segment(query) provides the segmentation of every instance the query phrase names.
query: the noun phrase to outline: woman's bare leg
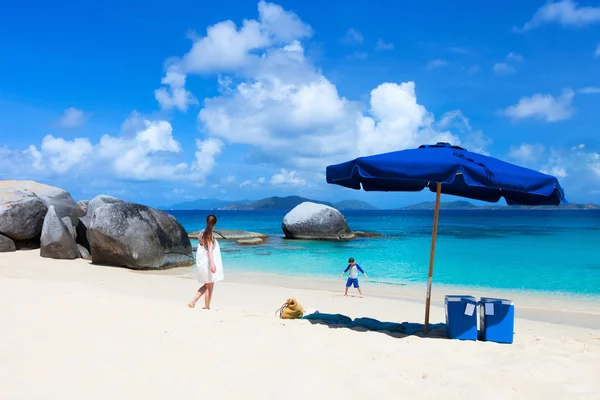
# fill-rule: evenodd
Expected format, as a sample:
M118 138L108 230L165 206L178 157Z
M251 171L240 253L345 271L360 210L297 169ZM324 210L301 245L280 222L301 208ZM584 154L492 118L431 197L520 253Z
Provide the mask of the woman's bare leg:
M214 290L214 282L210 283L206 283L207 293L205 297L205 309L210 309L210 304L212 299L212 295Z
M193 299L188 305L190 308L194 308L196 306L195 305L200 298L200 297L206 293L207 289L207 284L204 284L203 286L199 288L194 298Z

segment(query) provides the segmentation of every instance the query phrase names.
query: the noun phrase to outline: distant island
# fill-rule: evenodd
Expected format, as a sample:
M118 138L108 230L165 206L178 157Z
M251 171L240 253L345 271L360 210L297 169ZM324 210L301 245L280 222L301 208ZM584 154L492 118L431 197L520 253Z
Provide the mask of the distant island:
M299 196L289 196L285 197L271 197L255 201L250 200L228 201L216 199L201 199L177 204L164 208L170 210L279 210L288 211L302 203L308 201L329 206L337 209L341 211L368 211L379 210L379 208L361 200L347 200L334 203L323 201L310 199ZM557 206L508 206L495 204L487 206L480 206L473 204L467 201L440 202L440 210L600 210L600 205L592 204L579 204L573 203ZM435 202L424 202L400 208L396 210L433 210L435 206Z
M522 206L518 205L512 206L499 205L479 206L466 201L454 201L450 202L440 202L440 210L600 210L600 205L593 204L589 203L585 204L570 203L557 206ZM435 202L424 202L413 205L399 208L397 210L434 210L435 206Z
M234 202L215 199L200 199L183 203L176 204L166 208L170 210L290 210L302 203L308 201L329 206L337 209L341 211L356 210L376 210L380 209L364 201L354 200L347 200L335 203L310 199L298 196L288 196L286 197L271 197L255 201L246 200L234 201Z

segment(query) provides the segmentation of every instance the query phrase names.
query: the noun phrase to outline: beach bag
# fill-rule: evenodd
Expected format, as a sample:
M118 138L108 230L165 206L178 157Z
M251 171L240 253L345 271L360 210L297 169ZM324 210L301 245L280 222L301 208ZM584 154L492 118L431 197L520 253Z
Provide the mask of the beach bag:
M295 298L288 298L287 300L280 308L276 313L282 319L300 319L303 317L304 311L303 307L297 301Z

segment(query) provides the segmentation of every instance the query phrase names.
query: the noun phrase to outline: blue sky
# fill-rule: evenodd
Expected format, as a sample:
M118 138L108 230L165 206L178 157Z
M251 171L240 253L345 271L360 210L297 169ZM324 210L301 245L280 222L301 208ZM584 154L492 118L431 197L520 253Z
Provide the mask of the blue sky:
M324 166L359 156L443 140L559 176L571 202L600 202L600 142L597 118L600 102L600 2L505 1L501 7L479 2L449 2L329 1L326 9L311 2L191 1L91 1L63 1L60 5L13 2L0 13L0 140L0 179L32 179L68 189L78 200L104 193L156 206L209 197L232 200L296 194L327 200L361 199L386 208L431 199L431 193L409 194L363 193L325 185Z

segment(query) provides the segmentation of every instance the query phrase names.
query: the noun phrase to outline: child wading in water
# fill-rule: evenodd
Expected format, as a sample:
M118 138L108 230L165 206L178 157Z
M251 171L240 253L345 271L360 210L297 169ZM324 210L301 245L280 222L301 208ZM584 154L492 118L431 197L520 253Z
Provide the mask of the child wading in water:
M356 264L354 258L349 258L349 264L342 274L338 275L340 279L346 272L350 271L348 279L346 283L345 293L344 296L347 296L349 287L350 288L352 285L357 289L362 299L363 295L359 286L358 275L358 270L364 275L367 280L368 276L360 266L360 265Z

